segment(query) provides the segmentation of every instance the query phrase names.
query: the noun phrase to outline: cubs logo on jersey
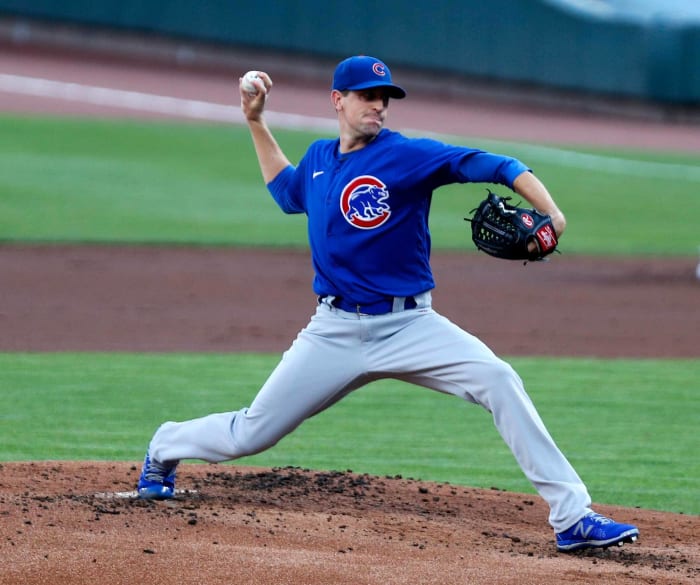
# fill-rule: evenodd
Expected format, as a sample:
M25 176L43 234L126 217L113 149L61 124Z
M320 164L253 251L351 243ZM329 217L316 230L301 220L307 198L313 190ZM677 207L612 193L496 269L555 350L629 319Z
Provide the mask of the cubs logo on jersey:
M347 222L359 229L374 229L385 223L391 214L391 209L388 202L389 194L385 184L374 176L363 175L355 178L343 188L340 199L340 209Z

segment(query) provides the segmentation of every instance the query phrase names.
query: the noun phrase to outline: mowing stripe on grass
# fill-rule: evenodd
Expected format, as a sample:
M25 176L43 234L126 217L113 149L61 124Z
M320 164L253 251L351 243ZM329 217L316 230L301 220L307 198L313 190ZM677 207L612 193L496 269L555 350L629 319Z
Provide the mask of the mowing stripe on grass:
M239 107L198 100L194 100L134 91L130 91L16 75L0 74L0 91L19 94L46 97L76 102L164 114L178 117L243 124L245 120ZM640 177L669 178L700 182L700 166L634 160L583 153L556 148L503 141L492 141L496 146L521 149L530 158L569 167ZM337 126L335 119L268 111L267 116L271 125L293 130L334 132ZM416 130L406 129L407 134L426 133Z

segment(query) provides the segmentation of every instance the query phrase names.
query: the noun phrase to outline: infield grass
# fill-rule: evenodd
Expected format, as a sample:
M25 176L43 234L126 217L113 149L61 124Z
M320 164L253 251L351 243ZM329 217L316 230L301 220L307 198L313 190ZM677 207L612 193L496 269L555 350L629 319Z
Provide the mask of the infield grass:
M205 355L89 354L0 354L0 381L5 407L0 415L0 460L131 460L138 464L156 427L165 420L181 420L247 406L280 357L267 354ZM700 364L695 360L610 360L519 358L510 360L523 379L550 432L589 487L594 501L700 515L700 392ZM461 400L394 381L381 381L359 390L329 410L308 421L269 451L239 460L239 464L261 466L295 466L323 470L344 470L381 475L395 475L471 486L534 493L496 431L487 411Z
M237 126L106 120L0 117L0 241L117 242L284 246L306 247L305 217L284 215L273 202L263 184L247 129ZM700 155L635 151L573 150L479 139L444 138L450 141L516 156L532 167L547 184L567 216L569 227L560 247L564 253L597 254L696 255L700 241L697 225L700 214ZM434 248L473 249L463 218L484 197L488 184L452 185L436 191L431 219ZM316 135L295 131L275 130L280 143L292 161L296 163ZM499 186L496 191L507 195L507 188Z

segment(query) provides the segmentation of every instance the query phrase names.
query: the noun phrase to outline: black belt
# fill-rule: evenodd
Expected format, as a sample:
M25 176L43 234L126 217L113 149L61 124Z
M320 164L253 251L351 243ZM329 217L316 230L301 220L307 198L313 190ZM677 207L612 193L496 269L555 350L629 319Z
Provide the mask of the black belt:
M365 304L352 302L347 300L342 297L337 296L329 303L334 307L341 310L349 312L355 312L359 314L374 315L379 315L394 312L395 297L390 297L371 303ZM403 301L402 310L409 310L417 307L417 302L413 296L407 296ZM325 295L318 298L319 302L323 302L329 296Z

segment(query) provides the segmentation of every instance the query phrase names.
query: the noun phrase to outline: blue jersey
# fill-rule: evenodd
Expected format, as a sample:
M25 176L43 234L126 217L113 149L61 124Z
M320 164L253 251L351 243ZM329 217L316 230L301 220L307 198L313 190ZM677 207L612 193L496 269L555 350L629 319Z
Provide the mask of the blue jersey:
M269 191L285 213L305 213L308 218L308 235L315 275L313 289L318 296L335 295L360 305L371 304L392 296L407 297L433 289L435 285L429 262L431 243L428 220L433 191L441 186L453 183L480 182L498 183L511 187L516 177L529 169L516 159L465 147L450 145L431 139L407 137L384 128L375 139L362 149L346 154L339 153L339 139L317 141L312 144L297 167L289 166L268 184Z

